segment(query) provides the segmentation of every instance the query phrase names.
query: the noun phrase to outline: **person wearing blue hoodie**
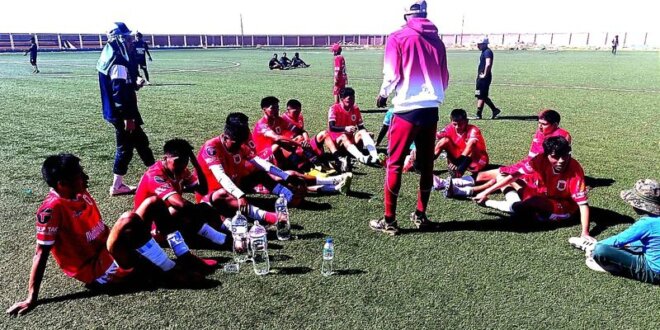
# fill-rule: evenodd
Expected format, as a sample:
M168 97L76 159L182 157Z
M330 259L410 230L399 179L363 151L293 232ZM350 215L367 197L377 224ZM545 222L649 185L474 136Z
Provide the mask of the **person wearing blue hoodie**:
M142 128L143 122L138 109L136 92L139 88L137 82L137 66L132 57L132 41L131 32L125 24L118 21L108 33L108 41L104 47L96 67L99 73L99 82L103 113L104 119L114 126L116 135L116 151L113 170L114 176L113 183L109 190L111 196L134 193L136 187L127 185L123 181L123 177L127 172L129 164L133 156L133 149L137 151L145 166L149 167L155 163L154 155L149 146L149 139Z

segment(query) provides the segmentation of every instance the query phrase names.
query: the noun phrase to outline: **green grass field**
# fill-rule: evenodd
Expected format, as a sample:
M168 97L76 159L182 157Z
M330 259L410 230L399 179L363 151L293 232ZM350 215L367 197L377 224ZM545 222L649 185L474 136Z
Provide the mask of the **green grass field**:
M436 193L431 196L429 216L440 223L438 232L418 233L406 219L415 206L417 175L405 173L399 201L399 218L404 234L394 237L373 233L366 222L383 214L383 170L361 166L356 169L352 196L311 197L305 210L291 211L297 240L285 242L270 241L273 273L261 278L245 267L239 275L217 272L209 277L218 282L206 290L158 289L109 296L90 293L80 283L65 276L50 258L40 296L42 303L28 315L20 318L0 317L0 328L251 328L490 328L651 329L660 327L659 287L594 272L585 267L583 254L566 243L569 237L579 235L579 223L567 223L555 228L513 227L507 216L467 201L449 200ZM503 120L475 122L482 128L493 164L507 164L525 157L537 123L526 118L546 107L560 110L563 126L573 134L573 156L583 164L591 188L592 234L599 240L627 228L637 217L618 195L644 176L660 179L660 59L658 52L621 52L616 57L606 52L496 52L492 98L503 111ZM132 197L108 197L114 150L114 130L102 120L95 64L98 53L39 54L41 74L33 76L27 58L14 54L0 54L0 123L2 166L0 173L0 307L6 308L25 297L35 240L34 213L48 190L40 176L40 167L46 155L62 152L77 153L91 178L90 187L109 226L124 211L132 208ZM261 115L260 98L275 94L283 103L292 97L301 100L309 131L323 130L332 98L332 55L326 50L301 50L302 58L313 66L305 70L269 71L266 64L274 50L154 51L151 72L153 85L139 91L140 107L155 154L161 155L163 141L175 137L187 138L195 146L220 133L227 113L242 110L253 122ZM449 110L460 107L474 113L474 82L479 52L449 51L448 58L451 80L439 125L447 125ZM374 100L381 81L382 51L347 50L345 54L350 83L357 91L357 101L363 110L374 110ZM320 275L321 251L325 236L332 236L336 241L338 275L325 278ZM378 132L384 113L365 112L366 128ZM145 169L136 157L126 179L136 184ZM230 258L228 251L199 250L200 256ZM438 162L435 170L444 170L444 165Z

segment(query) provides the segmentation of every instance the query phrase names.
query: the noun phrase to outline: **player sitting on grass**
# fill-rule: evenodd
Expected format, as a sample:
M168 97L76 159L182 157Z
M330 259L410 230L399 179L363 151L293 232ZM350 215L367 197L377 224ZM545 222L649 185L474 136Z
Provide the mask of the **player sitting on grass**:
M532 217L543 221L547 220L556 221L568 219L579 213L581 226L581 236L583 240L594 241L589 235L589 211L587 191L585 184L584 172L579 162L571 157L571 147L569 142L561 136L547 138L543 143L543 153L532 158L500 169L501 174L497 179L497 183L483 191L473 198L478 204L525 217ZM504 187L505 201L488 200L490 194ZM524 185L520 186L515 181L524 175Z
M630 227L621 233L590 245L581 245L580 241L575 238L568 239L573 245L586 251L586 264L590 269L603 272L608 272L614 275L626 277L647 283L660 284L660 186L656 180L647 179L638 181L635 185L634 189L621 192L621 198L632 206L636 213L643 216Z
M328 133L333 144L340 146L352 156L362 163L375 165L380 163L379 158L375 144L365 127L359 108L355 102L355 92L352 88L348 87L340 90L340 101L329 108L328 116ZM357 148L356 144L360 144L367 150L369 154L365 155Z
M291 61L291 66L294 68L306 68L310 66L310 65L304 62L300 57L298 52L297 51L294 55L294 56Z
M248 117L242 113L230 113L227 118L224 133L205 142L201 148L197 157L198 161L201 165L201 170L209 185L209 193L205 195L198 194L197 199L210 203L226 216L233 216L238 209L250 218L272 225L278 221L273 212L267 212L249 204L245 191L265 194L270 193L277 195L283 194L291 206L297 206L303 201L307 187L298 177L287 173L266 160L257 156L254 143L250 137L251 133L248 124Z
M206 204L195 204L182 197L184 191L193 191L205 195L209 189L205 177L198 177L187 168L190 161L198 173L201 168L194 156L193 149L186 140L174 139L166 142L163 148L164 152L164 157L149 168L143 175L139 183L134 200L134 210L143 209L155 217L163 219L169 219L170 223L176 224L177 229L182 231L183 235L175 236L167 236L167 241L177 256L184 251L177 248L177 244L184 238L190 241L195 241L197 237L202 237L211 242L218 245L223 245L227 236L213 228L210 224L220 227L220 217L213 209ZM217 263L213 260L199 259L199 267L210 272ZM164 239L163 231L156 224L153 229L156 238L160 240Z
M310 191L321 192L345 192L348 187L346 183L353 175L349 173L344 175L327 177L317 177L302 174L299 172L308 171L319 156L319 147L315 148L317 152L312 151L308 138L306 142L299 134L296 126L292 127L286 120L279 116L279 100L275 97L269 96L262 99L261 105L264 116L257 121L252 136L256 146L257 154L264 159L287 171L288 174L298 176L307 184ZM324 134L319 134L321 139L325 139ZM305 144L309 148L305 149L301 143ZM315 138L314 145L318 143Z
M184 271L186 259L192 256L183 242L178 249L187 251L175 263L151 237L149 231L151 219L158 221L165 227L164 219L155 219L146 217L142 214L127 212L122 215L110 230L104 223L96 203L87 190L89 178L80 165L80 159L71 154L60 154L47 157L42 166L43 180L52 188L36 213L36 235L37 243L30 273L27 299L16 303L6 311L11 315L23 315L38 305L38 298L49 254L52 253L57 263L67 276L72 277L84 283L90 289L105 289L138 276L156 277L166 283L184 285L201 280L203 276L193 271Z
M543 143L547 138L555 136L562 136L571 144L571 135L564 129L559 127L561 116L557 111L550 109L543 109L538 116L538 129L533 137L528 154L523 160L528 160L543 152ZM466 177L452 179L452 189L446 189L446 197L469 197L486 189L496 183L496 179L500 172L500 168L479 172L476 178ZM445 189L448 185L448 181L436 177L434 180L434 188L437 190Z
M281 65L281 64L278 59L278 55L277 54L273 54L273 56L270 60L268 65L270 70L278 69L281 70L285 68Z

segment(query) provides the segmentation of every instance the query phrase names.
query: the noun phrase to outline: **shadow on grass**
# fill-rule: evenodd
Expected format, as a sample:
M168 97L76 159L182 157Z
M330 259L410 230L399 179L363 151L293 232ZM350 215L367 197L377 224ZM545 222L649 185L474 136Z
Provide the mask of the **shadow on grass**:
M278 254L276 255L271 255L269 256L269 260L272 262L276 262L287 261L293 259L293 258L287 255L282 254ZM269 246L270 248L270 243Z
M594 188L601 187L608 187L612 185L612 184L616 182L614 179L608 178L594 178L589 176L585 176L585 183L588 189L590 190Z
M507 232L526 233L553 230L566 227L571 227L579 224L579 218L578 216L562 221L538 221L516 216L512 216L494 212L487 212L486 215L498 217L496 219L474 220L460 220L448 221L436 223L433 227L423 231L412 229L401 229L400 234L426 233L433 232L468 231L493 232ZM606 228L623 223L631 223L635 220L628 216L622 215L616 212L596 207L590 207L590 217L591 223L596 225L590 231L591 236L595 236L603 232Z
M304 210L315 210L320 211L329 210L333 207L328 203L320 203L305 199L297 208L297 209Z
M328 236L323 233L319 232L314 232L312 233L306 233L295 235L295 239L298 240L307 240L322 239Z
M538 120L538 116L536 115L518 116L510 115L512 116L503 115L499 115L496 120L511 120L530 121L536 121Z
M270 271L275 275L300 275L309 273L313 271L313 269L309 267L275 267Z
M153 83L149 85L148 84L148 88L153 87L157 87L176 86L195 86L198 84L188 83Z
M83 291L67 294L61 296L45 298L39 300L39 305L43 305L51 303L63 302L94 297L102 295L112 296L116 296L141 292L152 292L158 289L179 289L202 290L210 289L220 286L222 282L212 279L206 278L200 281L183 285L161 284L157 284L152 281L144 279L136 279L124 284L111 285L101 288L87 288Z
M343 269L339 270L336 270L334 275L339 276L359 275L368 273L366 272L368 271L357 269Z
M346 195L349 197L351 197L359 199L369 199L373 197L373 194L366 192L352 191L348 191Z
M377 108L375 109L360 109L360 112L363 113L385 113L389 110L386 108Z

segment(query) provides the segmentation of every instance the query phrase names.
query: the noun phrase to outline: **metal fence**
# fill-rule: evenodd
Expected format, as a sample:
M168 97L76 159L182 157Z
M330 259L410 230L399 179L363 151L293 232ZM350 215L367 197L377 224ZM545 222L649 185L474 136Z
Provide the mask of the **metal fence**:
M223 35L189 34L144 34L145 40L150 43L152 48L204 48L227 47L326 47L336 43L341 43L345 45L382 47L388 39L386 35L240 35L233 34ZM502 33L489 35L491 45L505 47L557 47L596 48L609 47L614 35L619 35L620 47L651 49L660 47L660 34L640 33L605 33ZM106 34L18 33L0 33L0 51L23 51L29 47L31 36L35 37L38 46L42 51L73 50L99 50L107 40ZM440 34L441 38L448 47L466 47L473 46L478 38L485 34Z

